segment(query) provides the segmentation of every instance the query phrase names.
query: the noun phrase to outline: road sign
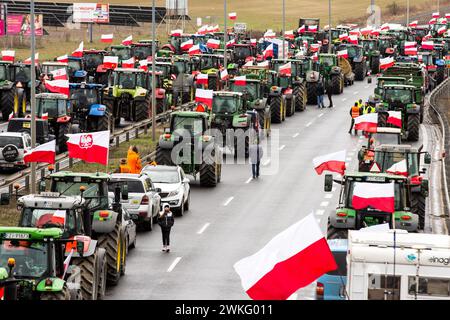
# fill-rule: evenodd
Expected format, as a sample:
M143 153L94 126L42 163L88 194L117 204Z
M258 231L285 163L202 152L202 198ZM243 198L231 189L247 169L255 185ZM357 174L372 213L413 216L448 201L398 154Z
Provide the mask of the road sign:
M380 167L379 166L376 162L374 162L370 169L370 172L375 173L380 173L381 171Z
M235 23L234 25L234 29L235 33L245 33L247 29L247 24L245 23Z

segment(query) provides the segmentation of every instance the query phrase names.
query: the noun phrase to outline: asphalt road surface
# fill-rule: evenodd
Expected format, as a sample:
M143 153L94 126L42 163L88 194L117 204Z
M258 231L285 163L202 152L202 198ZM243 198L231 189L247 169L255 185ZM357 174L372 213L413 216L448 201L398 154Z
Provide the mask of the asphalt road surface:
M191 202L190 211L180 218L176 218L171 235L171 253L162 252L161 232L158 225L152 232L138 234L137 248L129 251L125 275L117 286L107 290L107 299L248 299L233 268L233 264L244 257L254 254L276 235L308 214L314 212L325 235L328 214L338 203L337 185L328 194L323 191L324 177L316 175L311 161L316 156L347 149L348 169L357 169L357 152L366 139L348 134L350 122L349 109L358 98L367 99L373 92L376 80L370 85L365 81L346 88L343 94L333 97L335 108L319 109L315 106L308 106L306 111L289 118L281 125L273 125L272 129L279 129L279 169L276 174L266 175L276 160L262 161L262 176L257 180L251 180L251 165L224 165L222 172L222 182L215 188L207 189L199 187L197 182L192 182ZM290 299L314 299L314 283L293 295ZM325 98L326 106L329 99Z

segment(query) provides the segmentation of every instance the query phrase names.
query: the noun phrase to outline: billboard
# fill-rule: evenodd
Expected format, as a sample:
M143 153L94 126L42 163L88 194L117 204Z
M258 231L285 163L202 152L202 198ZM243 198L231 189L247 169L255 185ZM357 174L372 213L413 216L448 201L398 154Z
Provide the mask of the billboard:
M109 4L93 3L73 3L73 22L78 23L109 23Z
M12 14L7 16L6 22L7 28L6 33L9 35L22 35L29 36L31 33L30 15L22 15ZM35 14L35 36L43 36L43 14Z

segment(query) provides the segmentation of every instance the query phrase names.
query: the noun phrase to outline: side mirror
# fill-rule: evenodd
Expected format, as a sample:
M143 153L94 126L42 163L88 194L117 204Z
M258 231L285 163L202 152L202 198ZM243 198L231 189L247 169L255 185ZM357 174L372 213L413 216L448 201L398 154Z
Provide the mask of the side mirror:
M10 194L8 193L1 193L0 198L0 205L9 205L10 203Z
M46 188L46 184L45 180L41 181L40 180L39 187L39 192L42 193L40 192L45 192Z
M364 157L365 150L363 149L361 149L358 153L358 160L359 162L363 161Z
M77 251L81 258L82 256L83 258L84 250L84 242L82 241L77 241Z
M128 200L129 196L128 198L128 185L126 184L125 183L122 187L121 193L122 195L122 200Z
M427 164L431 164L431 154L427 152L426 151L424 158L424 163Z
M325 175L324 190L326 192L330 192L332 191L333 181L333 176L331 174L327 174Z
M190 183L190 180L188 178L185 178L183 179L183 183L187 184L185 183Z
M424 197L428 197L429 193L429 181L427 180L422 180L421 185L421 192Z

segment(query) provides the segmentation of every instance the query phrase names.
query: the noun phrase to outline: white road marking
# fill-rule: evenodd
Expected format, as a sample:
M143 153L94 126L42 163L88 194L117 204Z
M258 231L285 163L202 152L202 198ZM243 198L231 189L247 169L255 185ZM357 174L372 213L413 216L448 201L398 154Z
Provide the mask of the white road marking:
M324 201L320 203L320 206L323 207L327 207L329 205L329 201Z
M348 152L349 157L350 156L353 156L354 154L354 152Z
M315 214L318 216L322 216L325 212L325 210L323 210L319 209L321 210L316 210Z
M321 219L319 218L318 217L317 221L320 225L321 222Z
M229 197L223 205L226 206L235 198L232 196L230 197Z
M324 114L325 113L322 113L318 115L318 118L322 117Z
M347 156L346 161L352 161L352 157L348 157Z
M175 258L175 259L168 269L167 272L171 272L179 262L182 258L183 257L179 257Z
M333 194L328 193L326 194L325 194L324 198L327 199L331 199L333 196Z
M369 88L369 85L367 85L364 87L365 89Z
M360 92L358 91L356 91L352 94L356 95Z
M263 163L263 166L267 166L270 162L272 160L269 159Z
M313 122L312 121L308 123L307 122L306 127L310 127L308 126L312 125Z
M343 98L342 100L344 103L347 99L348 98Z
M245 183L247 184L251 182L253 178L251 176Z
M296 133L291 137L295 138L299 135L298 131L297 133Z
M279 149L280 151L284 149L285 147L285 145L282 145Z
M206 223L197 233L197 234L201 234L209 227L210 223Z

